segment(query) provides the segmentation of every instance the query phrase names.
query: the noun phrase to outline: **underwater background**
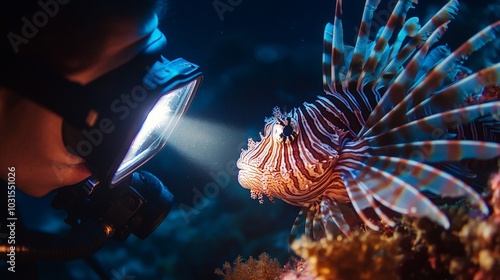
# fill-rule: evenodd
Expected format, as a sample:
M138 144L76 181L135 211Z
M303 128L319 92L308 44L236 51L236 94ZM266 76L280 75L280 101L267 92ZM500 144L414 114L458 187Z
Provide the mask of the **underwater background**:
M124 244L110 240L95 256L106 272L115 279L222 279L213 272L227 261L231 262L239 256L256 258L264 251L284 265L289 259L288 235L299 209L279 201L272 203L266 200L262 205L250 198L250 192L238 185L236 162L249 137L256 139L263 127L265 117L271 116L273 106L287 110L313 100L322 92L321 60L324 25L333 21L335 1L221 0L170 0L162 18L160 28L168 38L168 59L182 57L201 66L205 77L201 88L187 113L168 142L166 148L142 168L159 177L175 196L175 204L164 222L145 241L132 236ZM458 14L439 43L447 43L452 50L486 25L500 19L500 0L461 0ZM19 195L19 208L26 219L28 226L54 232L67 230L63 213L50 208L51 196L39 200ZM44 279L99 279L92 269L82 260L63 263L42 263L38 266ZM353 45L364 4L363 0L343 1L345 44ZM499 60L500 45L497 40L468 59L465 65L474 71ZM422 1L409 12L409 16L419 16L422 22L426 20L447 1ZM378 10L383 11L396 2L382 0Z

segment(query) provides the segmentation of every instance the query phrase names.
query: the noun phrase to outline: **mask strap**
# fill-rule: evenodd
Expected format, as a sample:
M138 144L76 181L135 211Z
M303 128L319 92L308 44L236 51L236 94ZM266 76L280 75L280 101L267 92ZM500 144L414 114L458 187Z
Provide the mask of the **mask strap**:
M91 93L86 88L79 84L68 80L54 70L44 66L33 59L19 55L14 56L0 56L0 84L14 91L18 94L33 101L57 114L76 127L92 127L97 116L97 112L91 108L90 102Z

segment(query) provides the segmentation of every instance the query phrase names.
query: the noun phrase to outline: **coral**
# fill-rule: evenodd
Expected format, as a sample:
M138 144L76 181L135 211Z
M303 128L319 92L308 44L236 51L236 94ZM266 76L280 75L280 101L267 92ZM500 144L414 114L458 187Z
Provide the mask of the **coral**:
M280 279L283 280L313 280L315 279L312 273L304 260L293 258L284 266L284 271Z
M491 197L489 202L493 209L493 214L496 215L500 215L500 173L497 173L492 176L490 180L490 184L489 186L491 194Z
M474 279L500 279L499 274L500 276L500 219L497 215L493 215L483 221L474 220L464 226L460 233L460 238L465 247L465 250L472 266L478 268L474 275Z
M483 88L482 91L477 94L473 95L466 100L469 104L477 104L496 100L500 100L500 86L496 85L491 85Z
M348 238L338 237L336 241L324 238L318 241L312 241L304 237L300 238L291 245L294 251L304 259L303 265L298 267L296 274L290 272L286 273L282 279L289 280L322 279L419 279L427 278L436 279L497 279L492 276L500 273L500 218L492 216L485 221L474 211L469 211L465 203L459 202L455 205L442 207L442 211L448 216L451 222L451 227L446 229L426 218L403 217L397 220L395 228L386 227L380 232L368 231L361 233L359 232Z
M490 178L489 187L489 203L493 212L486 220L472 220L461 229L459 236L463 244L469 260L470 266L475 267L474 279L480 280L483 279L500 279L500 250L500 173L496 173Z
M463 263L466 258L465 251L458 236L458 232L465 223L468 217L468 212L462 208L451 207L449 206L442 209L450 219L452 224L448 231L426 218L416 218L404 217L400 222L395 231L395 237L399 242L402 251L403 257L399 271L399 274L402 279L418 279L422 277L430 277L434 279L449 279L453 277L450 271L451 263L454 263L453 270L455 274L461 274L462 270L458 271L456 264Z
M332 279L399 279L396 272L399 261L398 244L394 238L388 238L372 232L367 232L363 233L355 233L352 237L346 238L339 237L335 240L331 240L324 238L318 241L312 241L304 236L292 244L292 249L302 257L307 260L306 264L316 279L328 280Z
M274 280L278 279L282 273L281 265L277 260L272 258L266 253L262 253L257 260L251 257L246 261L239 255L233 263L235 267L232 267L227 261L223 266L222 270L218 268L215 270L215 274L224 277L221 279L228 280Z

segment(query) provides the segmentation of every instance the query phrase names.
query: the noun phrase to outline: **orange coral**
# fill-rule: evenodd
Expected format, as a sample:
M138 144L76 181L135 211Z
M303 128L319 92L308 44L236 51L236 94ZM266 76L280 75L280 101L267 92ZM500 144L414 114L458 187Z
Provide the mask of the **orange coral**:
M281 266L279 262L275 259L270 257L267 253L262 253L257 260L251 257L245 262L243 258L239 255L233 263L235 267L232 267L227 261L223 266L222 270L218 268L215 270L215 274L224 277L221 279L228 280L278 280L282 272Z
M398 242L392 238L387 238L376 233L370 232L358 233L349 238L339 238L336 240L331 240L324 238L318 241L312 241L303 237L292 244L293 250L306 260L308 267L316 279L326 280L353 279L398 279L397 270L399 261L398 246Z

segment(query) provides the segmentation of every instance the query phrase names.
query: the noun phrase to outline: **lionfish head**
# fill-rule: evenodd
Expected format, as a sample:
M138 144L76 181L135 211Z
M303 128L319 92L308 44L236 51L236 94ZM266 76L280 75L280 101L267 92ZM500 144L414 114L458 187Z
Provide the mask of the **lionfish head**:
M269 158L281 158L284 152L283 146L292 143L298 135L300 130L297 121L293 118L291 112L285 115L277 107L273 109L273 116L265 120L264 132L260 134L261 140L257 142L252 139L248 139L248 149L242 151L241 155L237 163L239 170L238 179L240 184L251 191L251 195L254 199L258 198L261 203L263 202L263 196L266 195L271 201L276 195L274 190L286 185L286 166L275 160L269 161Z
M273 110L273 116L265 120L264 132L260 134L260 141L248 140L248 148L243 150L237 163L239 169L238 180L241 186L250 190L252 199L258 199L262 204L264 195L273 201L274 196L294 205L301 205L311 199L317 199L317 194L320 193L324 182L319 179L332 172L339 152L327 145L322 146L320 142L307 140L312 137L309 124L299 116L298 110L294 109L287 113L283 113L277 106ZM329 135L334 142L339 139L339 134ZM318 145L322 150L321 154L317 152ZM313 149L311 145L316 145Z

